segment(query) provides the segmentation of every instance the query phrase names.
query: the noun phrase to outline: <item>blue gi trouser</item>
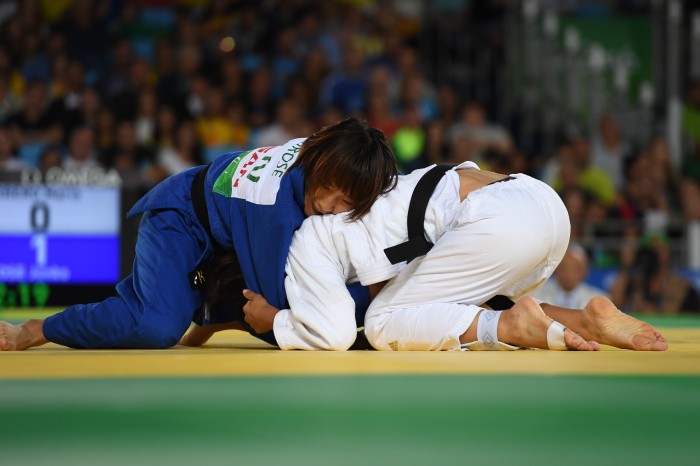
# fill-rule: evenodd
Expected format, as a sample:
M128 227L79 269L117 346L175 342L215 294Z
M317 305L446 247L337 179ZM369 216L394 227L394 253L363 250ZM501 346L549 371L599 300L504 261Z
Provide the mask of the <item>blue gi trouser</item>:
M113 297L98 303L75 305L56 315L45 319L44 334L49 341L76 348L167 348L176 344L189 327L194 313L202 303L201 292L191 289L188 279L188 272L194 269L211 249L204 231L194 217L194 211L167 209L144 212L138 234L133 272L116 286L119 297Z

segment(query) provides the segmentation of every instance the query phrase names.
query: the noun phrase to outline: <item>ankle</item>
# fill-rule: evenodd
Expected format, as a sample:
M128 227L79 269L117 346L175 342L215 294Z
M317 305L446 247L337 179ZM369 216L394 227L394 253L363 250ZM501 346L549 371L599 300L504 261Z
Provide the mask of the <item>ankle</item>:
M485 311L482 310L477 313L468 329L461 335L459 340L461 344L469 343L473 342L477 340L477 328L480 314Z

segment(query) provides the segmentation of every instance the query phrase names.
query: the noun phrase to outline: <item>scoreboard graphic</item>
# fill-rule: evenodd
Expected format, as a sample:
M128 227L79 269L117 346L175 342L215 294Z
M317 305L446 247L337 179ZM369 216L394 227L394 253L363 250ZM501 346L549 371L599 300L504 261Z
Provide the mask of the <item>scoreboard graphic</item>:
M0 182L0 284L115 284L119 278L120 190L118 176L106 176L108 172L100 171L89 175L66 177L66 172L61 171L53 173L53 182L47 183L45 179L24 175L15 182Z

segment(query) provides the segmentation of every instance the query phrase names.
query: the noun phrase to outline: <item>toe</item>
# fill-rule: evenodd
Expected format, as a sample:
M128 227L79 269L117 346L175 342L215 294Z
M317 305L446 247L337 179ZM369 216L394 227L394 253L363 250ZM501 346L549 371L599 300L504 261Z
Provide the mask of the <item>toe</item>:
M657 341L652 343L651 348L652 351L665 351L669 348L668 347L667 343L664 341Z

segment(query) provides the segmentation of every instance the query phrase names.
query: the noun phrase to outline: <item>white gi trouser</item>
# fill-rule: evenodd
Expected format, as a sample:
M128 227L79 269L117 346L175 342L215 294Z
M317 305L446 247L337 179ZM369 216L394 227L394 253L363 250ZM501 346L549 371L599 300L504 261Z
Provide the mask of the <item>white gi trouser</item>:
M514 300L533 291L547 280L562 259L569 241L570 223L567 211L559 196L548 185L520 173L514 180L495 183L469 193L448 228L427 255L413 260L396 276L390 280L368 309L365 320L365 332L370 343L379 350L451 350L460 348L459 338L469 327L480 309L478 305L497 295L505 295Z

